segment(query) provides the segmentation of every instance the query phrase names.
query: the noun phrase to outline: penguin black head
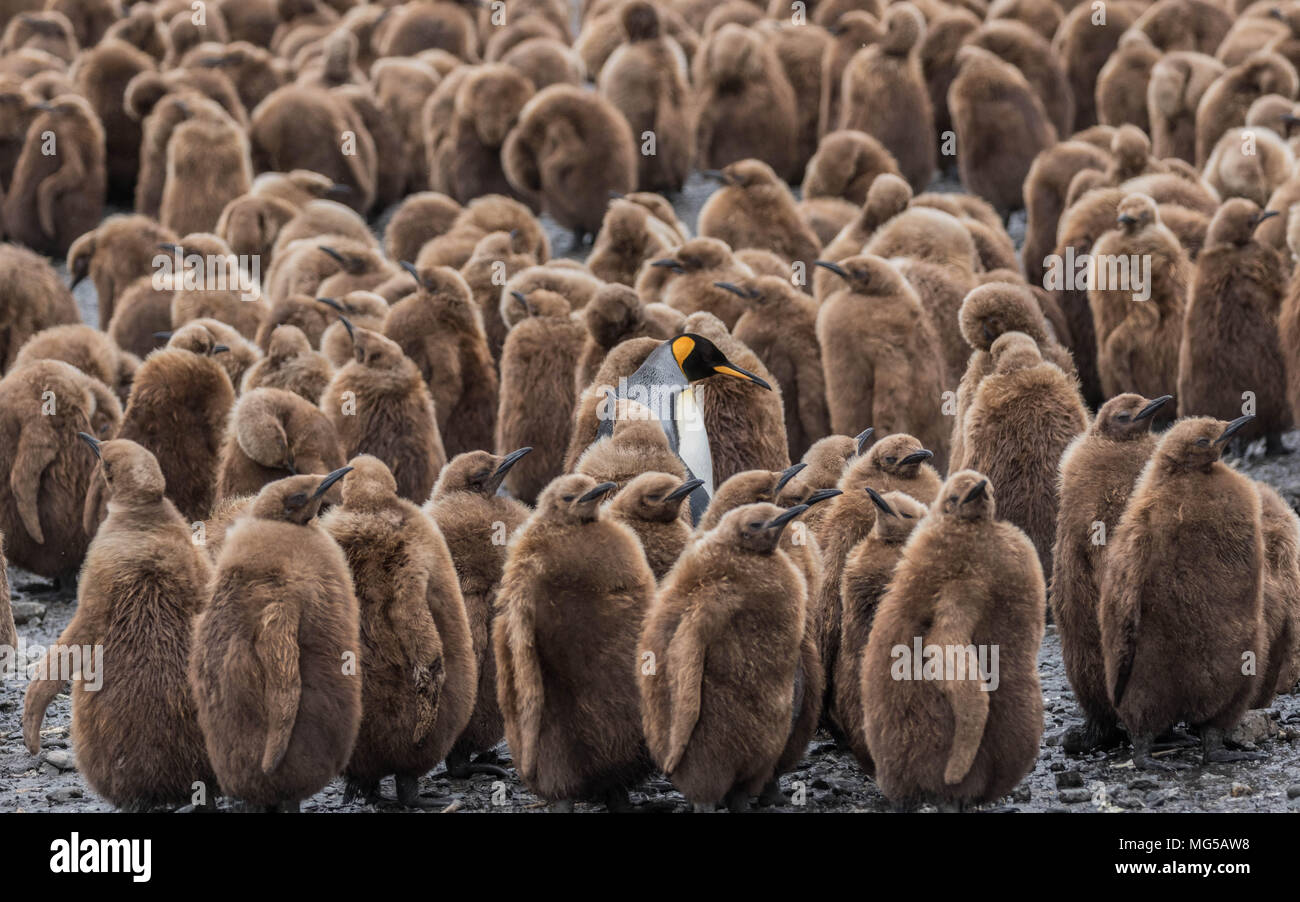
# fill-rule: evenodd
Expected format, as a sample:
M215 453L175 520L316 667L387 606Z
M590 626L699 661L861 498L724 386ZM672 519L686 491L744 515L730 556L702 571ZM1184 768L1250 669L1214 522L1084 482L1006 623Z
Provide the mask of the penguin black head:
M251 515L257 518L306 525L319 513L325 494L336 483L352 470L352 466L346 466L325 475L309 475L293 476L267 483L252 502Z
M1099 410L1093 423L1093 432L1116 441L1127 441L1147 434L1154 416L1164 405L1173 399L1173 395L1165 395L1151 400L1134 393L1123 393L1105 402Z
M964 521L993 520L995 511L995 501L988 479L978 472L971 470L962 470L950 477L943 487L935 503L935 507L945 516Z
M669 340L674 358L688 382L695 382L718 375L723 375L747 381L771 391L771 385L758 376L733 363L708 339L694 333L683 333Z

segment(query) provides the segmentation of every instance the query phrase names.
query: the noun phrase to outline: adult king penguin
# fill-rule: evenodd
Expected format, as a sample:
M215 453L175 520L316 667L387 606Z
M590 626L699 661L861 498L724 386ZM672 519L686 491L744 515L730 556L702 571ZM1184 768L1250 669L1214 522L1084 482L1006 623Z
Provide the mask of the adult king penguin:
M771 386L763 379L731 362L711 341L695 333L682 333L666 341L650 354L638 370L614 387L605 387L606 399L596 438L612 435L615 415L620 400L627 399L648 408L650 417L657 418L667 437L670 445L687 469L687 479L701 479L701 483L690 495L692 523L697 524L707 508L714 489L711 453L703 415L692 389L692 383L718 375L744 379L771 391Z

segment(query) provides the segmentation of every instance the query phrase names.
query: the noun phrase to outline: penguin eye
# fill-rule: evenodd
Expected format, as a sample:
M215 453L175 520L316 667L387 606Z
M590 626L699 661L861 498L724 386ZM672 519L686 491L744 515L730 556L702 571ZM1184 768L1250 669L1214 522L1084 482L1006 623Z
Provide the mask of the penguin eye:
M1210 444L1210 439L1203 437L1196 441L1196 445L1204 447L1208 447Z
M285 502L286 507L292 509L297 509L302 507L308 502L308 495L304 492L298 492L288 497Z
M576 495L570 494L562 497L562 500L566 502L572 502L576 499Z
M486 481L491 476L492 470L490 469L484 469L474 474L474 481L479 482Z
M891 464L895 464L897 461L897 457L893 456L887 456L885 459L886 463Z
M760 531L765 524L761 521L756 521L748 524L750 530L756 532Z
M909 519L913 519L912 515L901 512L900 513L903 518Z
M1118 421L1123 422L1129 422L1131 419L1131 415L1126 412L1121 412L1116 417Z

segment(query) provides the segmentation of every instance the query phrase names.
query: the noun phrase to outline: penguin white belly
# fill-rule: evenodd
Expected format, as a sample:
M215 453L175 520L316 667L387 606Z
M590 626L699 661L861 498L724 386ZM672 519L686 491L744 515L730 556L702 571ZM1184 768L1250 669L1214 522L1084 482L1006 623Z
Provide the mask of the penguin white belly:
M712 464L709 443L702 412L691 388L687 387L681 391L674 406L674 417L678 441L677 454L695 477L704 481L702 487L711 498L714 491Z

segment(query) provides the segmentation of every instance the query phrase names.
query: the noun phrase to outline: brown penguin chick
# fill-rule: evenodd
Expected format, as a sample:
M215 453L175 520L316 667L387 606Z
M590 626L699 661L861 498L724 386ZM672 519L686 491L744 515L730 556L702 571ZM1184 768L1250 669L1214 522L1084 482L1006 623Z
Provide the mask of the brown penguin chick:
M422 246L415 262L417 266L438 265L463 266L470 257L479 241L487 234L498 231L507 232L517 231L523 250L533 255L539 264L546 262L550 256L549 241L540 223L527 206L511 198L499 195L489 195L470 201L456 218L450 230Z
M141 810L189 803L197 784L217 792L192 696L185 678L194 619L203 606L212 569L204 553L192 541L189 526L165 496L163 474L149 451L125 439L103 442L82 432L99 463L112 511L90 544L78 584L77 612L39 667L42 673L57 666L58 649L97 648L99 661L86 661L73 677L71 734L78 753L78 770L94 792L122 810ZM29 752L39 755L41 726L48 706L71 675L65 673L29 682L24 702L23 735ZM109 679L89 671L102 667L105 659L113 661Z
M285 201L300 209L304 208L313 200L327 199L332 196L340 196L348 190L345 186L339 186L326 176L310 170L300 169L287 172L261 172L254 181L252 193L261 196L271 197Z
M158 245L177 241L176 233L145 216L123 214L107 217L99 227L80 236L69 247L67 261L73 288L88 276L95 285L100 329L107 329L113 315L117 298L136 278L154 273L154 264L159 252Z
M309 39L322 38L339 22L338 12L322 0L276 0L277 15L279 20L268 46L273 52L282 53L289 49L285 46L300 42L305 34Z
M0 534L4 535L9 564L58 581L60 585L72 585L91 537L82 524L81 509L94 473L94 460L75 438L80 431L111 439L121 423L121 411L111 393L95 380L63 361L40 360L10 371L0 383L0 433L5 437L2 461L9 476L0 492Z
M616 108L603 97L570 85L553 85L534 96L520 112L518 122L502 146L501 157L507 179L516 190L540 199L542 208L562 226L583 234L597 232L611 191L627 193L636 189L636 147L629 125Z
M122 350L141 359L154 349L165 345L166 339L158 336L169 334L171 322L170 309L173 291L167 281L156 287L152 276L140 276L123 287L114 301L114 313L105 331Z
M139 73L153 69L156 63L147 53L123 41L111 40L97 46L91 44L78 57L69 73L74 80L78 90L90 102L105 131L108 191L111 196L128 200L133 197L139 165L139 152L142 135L140 123L127 114L123 101L127 85Z
M601 281L592 275L583 265L572 259L556 258L544 264L527 267L508 278L498 300L497 312L501 320L509 330L529 314L527 308L518 302L513 293L518 292L527 296L537 291L549 291L562 296L574 311L583 311L602 286Z
M839 232L859 214L858 206L839 198L823 197L798 201L797 206L801 219L809 228L822 246L834 239Z
M355 290L374 290L396 271L370 243L334 235L299 239L277 246L271 267L264 279L266 296L272 304L297 293L314 296L338 297ZM292 221L281 233L282 238L293 225Z
M828 675L823 721L833 726L835 721L829 719L842 629L842 579L851 550L869 535L877 518L877 508L865 489L869 486L879 493L903 491L923 504L930 504L939 493L941 478L932 464L933 454L912 436L901 433L887 436L849 462L837 484L840 493L824 506L824 512L812 526L821 551L824 575L819 594L812 601L814 608L812 618L822 661Z
M644 263L666 257L679 247L682 240L675 230L654 215L644 205L622 198L614 198L610 202L586 263L594 276L606 282L615 282L630 286L634 285Z
M66 94L36 105L40 113L31 123L3 205L4 234L10 240L52 257L65 257L72 242L82 234L95 228L102 216L107 187L104 131L88 101L74 94Z
M998 19L987 22L969 38L969 45L986 49L1003 61L1017 68L1025 77L1042 103L1044 109L1058 136L1068 135L1074 115L1074 101L1064 63L1053 53L1049 41L1021 22L1007 19Z
M752 271L736 259L727 243L717 238L699 237L685 242L669 256L650 263L648 268L643 269L637 285L638 292L646 300L658 300L688 316L698 312L707 312L716 316L729 328L733 327L745 310L743 303L732 293L715 285L720 281L731 281L752 276ZM668 274L657 297L646 291L646 279L656 270Z
M462 276L450 267L416 268L406 264L417 280L417 291L389 308L382 330L418 367L432 397L448 456L492 446L498 397L497 377L480 313Z
M1098 609L1107 691L1134 743L1133 760L1138 769L1171 768L1150 758L1151 741L1181 720L1200 728L1205 762L1251 760L1263 754L1223 750L1223 735L1241 719L1263 681L1242 663L1244 653L1265 650L1268 637L1263 616L1265 550L1261 526L1261 500L1251 480L1219 461L1222 447L1251 417L1245 416L1230 423L1203 417L1182 419L1164 434L1138 481L1108 549Z
M816 301L797 289L786 279L774 276L762 276L735 284L722 282L750 306L736 323L732 335L759 358L781 388L788 450L791 460L802 456L811 444L831 432L826 396L826 383L817 331L818 307Z
M386 259L378 247L360 242L354 243L330 239L331 244L322 243L319 250L334 258L339 267L337 271L324 277L316 288L320 296L339 297L358 290L372 290L388 281L398 272L397 267Z
M830 435L812 444L800 462L805 466L791 476L777 493L774 502L786 507L806 502L815 492L834 489L837 485L849 460L860 454L865 454L871 443L874 429L869 427L856 437L840 435ZM810 509L801 519L815 535L819 533L819 523L828 507L823 504Z
M663 340L648 337L626 339L614 346L605 357L595 375L578 395L572 414L572 421L562 467L562 472L572 472L581 456L598 437L599 428L607 409L605 405L610 392L615 391L620 379L630 378L653 352L663 344ZM681 329L672 332L675 336Z
M1174 157L1190 162L1196 160L1196 116L1200 101L1208 89L1225 72L1225 66L1213 57L1192 51L1174 51L1164 55L1152 66L1146 94L1153 155L1160 159Z
M245 109L251 111L272 92L286 83L289 73L284 63L278 60L263 46L244 40L235 40L226 44L205 43L192 48L183 58L182 65L186 68L205 68L216 69L223 73L235 88Z
M959 320L960 308L964 298L978 283L976 276L962 268L942 265L923 260L895 257L895 267L915 292L935 329L938 339L943 368L940 376L945 389L955 388L958 384L969 356L970 349L960 331Z
M873 181L858 216L841 230L839 234L822 249L820 259L835 263L860 253L875 232L884 224L907 210L912 198L912 191L900 175L884 173ZM840 281L829 269L814 270L812 280L814 297L821 303L832 291L838 290Z
M1194 50L1203 53L1214 53L1232 25L1232 15L1221 6L1201 0L1161 0L1146 8L1134 23L1134 29L1145 32L1155 46L1163 51Z
M66 17L71 25L78 46L82 48L91 48L100 42L108 28L124 15L119 0L50 0L46 4L46 10L59 12Z
M1244 124L1249 108L1259 97L1269 94L1279 94L1294 99L1299 83L1295 67L1284 57L1267 50L1261 50L1253 54L1241 63L1226 70L1206 89L1196 110L1195 123L1195 166L1203 170L1215 146L1224 133L1231 128Z
M189 522L207 518L215 497L220 450L228 415L234 403L234 391L229 377L219 361L222 346L210 340L211 335L194 337L193 351L176 348L155 351L137 368L118 437L138 442L155 456L166 480L166 496ZM91 532L103 512L102 499L93 490L85 505L86 528ZM205 338L209 339L206 348L198 348Z
M898 163L901 173L915 192L922 190L930 181L936 165L933 114L917 51L925 29L924 19L914 5L901 3L889 6L884 18L884 34L881 41L855 54L844 70L838 128L865 132L878 139Z
M964 467L964 417L983 378L993 370L990 350L994 341L1004 333L1014 331L1026 334L1035 340L1045 360L1054 364L1067 374L1074 375L1072 355L1048 335L1046 318L1031 291L1023 284L997 281L984 283L968 294L961 307L960 320L961 331L972 351L957 391L955 417L952 426L952 438L949 469Z
M766 163L756 159L746 159L728 165L714 175L724 184L722 188L711 196L700 210L698 225L699 236L725 241L732 249L757 247L773 251L793 265L798 264L805 278L820 249L820 243L815 233L803 222L793 195L788 187Z
M877 607L890 585L895 568L903 554L903 547L914 529L927 513L926 507L904 492L896 491L883 495L868 485L866 492L878 509L874 524L866 537L853 548L845 562L841 583L841 615L839 649L837 654L831 715L860 765L870 774L875 770L866 740L860 675L862 656L867 644Z
M1151 129L1147 93L1153 68L1162 57L1161 51L1154 46L1144 32L1132 29L1122 37L1116 50L1099 73L1096 90L1098 117L1102 124L1113 125L1132 124L1149 133Z
M501 582L492 637L496 661L498 699L517 774L538 798L567 807L568 800L604 797L610 808L626 808L626 790L648 775L652 767L642 735L635 671L630 662L640 661L636 639L654 598L655 579L633 531L602 512L599 505L615 487L577 474L557 477L540 496L537 510L513 537ZM563 651L577 646L584 652L576 656Z
M312 170L350 189L340 195L340 201L360 213L367 211L374 202L376 187L376 152L373 138L363 125L360 118L345 100L324 89L287 85L269 94L252 113L248 130L255 170L286 172L296 169Z
M825 24L833 39L823 59L820 102L819 107L819 133L824 137L837 128L841 117L841 96L843 84L843 74L852 58L859 51L880 41L884 33L879 20L879 10L852 10L842 15L833 23Z
M671 329L664 329L648 307L631 288L619 284L608 284L603 286L583 309L583 320L587 330L582 352L575 374L575 390L580 394L595 381L602 364L611 350L622 342L639 337L667 340L680 332L680 322L673 323Z
M849 130L841 130L828 133L823 137L809 163L802 183L801 194L804 199L823 197L838 197L859 205L866 202L869 189L879 175L888 174L901 177L897 161L877 138L865 132Z
M62 360L103 383L124 403L129 392L132 379L139 360L122 352L108 335L87 325L61 325L42 330L23 345L13 363L13 370L33 361L45 359Z
M44 51L67 63L71 63L78 53L79 47L72 23L61 11L28 11L9 20L0 39L0 53L6 54L25 48Z
M162 226L180 234L215 231L222 212L228 203L250 190L253 175L247 139L242 129L233 122L197 119L180 123L172 133L167 152L167 177L163 191L159 215Z
M804 509L800 506L788 510L767 504L745 506L729 513L717 527L690 547L661 587L642 629L637 658L651 660L655 667L639 670L645 737L656 762L698 811L725 801L729 809L739 812L773 777L798 715L803 689L798 678L807 600L803 577L778 544L785 526Z
M989 351L993 370L981 380L963 419L963 467L985 473L1000 486L1003 499L1001 517L1024 530L1036 547L1045 572L1051 572L1052 550L1058 515L1057 474L1061 456L1070 443L1088 428L1088 415L1075 380L1053 363L1045 361L1036 341L1023 333L1007 332L994 341Z
M711 169L721 169L736 161L754 159L764 162L781 177L796 182L800 174L794 170L798 115L796 95L773 49L758 32L730 22L711 35L692 61L698 116L695 138L697 165Z
M969 10L952 7L943 7L941 12L928 16L925 31L918 48L921 66L931 104L937 137L952 130L951 116L947 104L948 90L957 71L956 55L969 37L979 29L983 18ZM941 167L948 168L948 161L940 160Z
M291 392L275 388L264 387L254 389L241 396L232 411L218 466L216 502L232 497L256 494L267 483L293 475L319 475L331 472L341 466L344 459L337 434L329 418L313 404Z
M1178 360L1191 266L1176 237L1161 221L1154 199L1138 194L1127 196L1118 208L1117 229L1099 237L1092 252L1088 294L1096 338L1098 367L1103 393L1110 396L1129 391L1153 397L1178 383ZM1115 261L1128 261L1130 268L1127 279L1122 278ZM1162 424L1172 420L1172 409L1156 421ZM1143 261L1139 271L1135 272L1134 261Z
M1284 139L1261 122L1255 121L1248 115L1245 128L1232 128L1222 134L1205 165L1204 182L1223 198L1243 197L1261 206L1266 205L1276 189L1289 180L1295 164L1295 155ZM1266 103L1270 98L1266 96L1260 100ZM1260 105L1258 101L1251 111Z
M1037 661L1044 625L1045 595L1043 576L1029 540L1012 524L994 519L995 503L988 479L967 469L950 477L928 515L910 537L889 587L877 606L860 671L865 736L876 765L876 779L886 797L898 807L931 800L946 808L991 802L1008 793L1033 768L1042 732L1042 700ZM940 661L954 650L961 655L947 673ZM938 651L921 652L920 644Z
M1066 673L1086 723L1068 730L1063 747L1071 755L1117 744L1121 740L1105 677L1097 608L1099 588L1109 555L1108 548L1136 482L1156 446L1157 437L1150 432L1153 415L1172 399L1169 395L1150 400L1132 393L1118 395L1104 404L1086 432L1072 440L1060 459L1059 508L1053 557L1050 605L1060 636Z
M508 134L518 121L525 106L535 93L532 83L512 67L498 63L475 67L460 83L455 93L453 113L445 137L445 148L432 159L434 168L429 175L429 185L463 203L486 194L510 195L514 193L502 166L502 148Z
M995 0L988 7L988 16L989 20L1002 19L1015 20L1024 23L1046 39L1051 40L1064 17L1064 13L1060 5L1053 0Z
M408 500L426 501L446 457L431 396L417 368L396 343L377 332L348 324L354 347L354 360L338 370L322 396L320 408L334 424L345 458L367 453L385 462L397 481L399 495Z
M735 473L753 469L782 470L791 465L785 431L784 403L781 389L771 372L752 350L730 333L719 319L708 313L697 313L688 317L683 324L683 330L707 338L736 366L756 376L759 381L737 378L714 378L701 380L693 385L694 397L702 413L709 444L714 486L719 485Z
M491 627L499 586L506 560L508 540L529 516L530 510L516 500L496 492L510 468L532 450L528 447L500 458L485 451L473 451L454 457L443 470L423 511L432 518L444 536L456 568L467 614L478 678L478 688L469 722L446 757L448 774L460 780L477 771L505 776L503 771L490 762L493 757L490 753L505 735L496 689L496 666L491 637ZM471 765L470 755L479 756Z
M608 509L608 515L629 527L637 536L656 580L662 580L675 564L691 539L692 529L683 515L683 503L693 490L703 483L700 479L683 480L679 477L660 472L648 471L638 476L617 492Z
M887 258L909 258L938 264L970 275L979 265L978 253L970 232L956 215L922 203L915 203L912 207L885 223L873 233L862 252Z
M312 53L310 60L306 60L299 66L295 83L306 86L332 88L349 84L363 84L367 78L357 66L359 42L355 34L343 27L330 32L309 51L305 47L296 58L300 59L308 53Z
M1297 655L1298 631L1300 627L1300 594L1296 593L1300 585L1300 520L1289 504L1276 490L1264 483L1256 481L1255 485L1261 499L1261 524L1265 554L1263 598L1263 615L1267 636L1267 652L1263 667L1257 668L1263 679L1250 708L1268 708L1277 694L1289 694L1300 676L1300 659Z
M212 234L198 233L185 236L180 245L170 244L159 248L171 252L168 262L174 275L172 281L174 289L170 308L172 329L176 330L196 320L211 319L226 324L248 340L254 339L269 307L253 277L222 241Z
M415 260L424 244L450 230L457 216L463 208L453 199L441 193L430 191L409 195L394 213L385 229L383 245L389 258L393 260Z
M490 359L498 359L508 331L513 320L507 320L502 303L508 303L508 290L530 291L533 287L524 287L511 283L514 279L537 264L537 259L523 248L521 236L515 232L490 232L482 236L476 243L470 256L460 268L460 276L472 297L472 305L481 321ZM416 271L428 271L447 267L423 252L417 259ZM550 285L562 293L566 293L557 285Z
M261 387L286 390L298 395L314 406L318 404L321 396L333 375L333 368L324 356L313 349L306 335L296 325L278 325L271 334L266 356L259 361L246 373L241 385L241 393L245 394Z
M500 62L516 69L540 90L555 84L581 85L584 77L581 61L574 50L561 40L547 37L534 37L518 43L499 57ZM523 20L520 25L526 24L529 20Z
M1045 260L1057 246L1057 227L1066 209L1066 196L1073 177L1082 170L1105 171L1111 159L1106 151L1082 141L1068 140L1057 144L1041 152L1035 159L1028 172L1023 191L1027 218L1023 254L1025 277L1030 284L1043 284Z
M382 57L395 56L413 56L423 50L441 49L467 62L477 62L478 37L473 14L465 7L474 5L451 1L395 7L392 14L377 28L373 38L377 54Z
M202 318L191 322L172 332L157 332L157 337L163 339L169 348L188 350L203 356L212 355L229 377L232 386L241 386L245 375L263 356L259 347L246 339L236 330L227 324L214 319ZM225 349L220 352L213 349L219 346Z
M646 472L667 473L676 478L679 483L687 477L687 470L670 445L662 427L658 421L650 418L649 410L641 409L634 413L621 405L614 413L613 433L598 439L575 461L574 472L589 476L599 482L613 482L620 492L639 475Z
M159 19L158 14L151 4L137 3L126 10L126 15L115 22L105 31L103 43L115 40L120 40L144 51L157 62L161 62L166 55L168 44L168 36Z
M1099 22L1092 9L1082 3L1069 9L1052 39L1052 51L1063 60L1075 102L1075 120L1070 130L1072 134L1095 125L1097 121L1095 87L1101 69L1115 50L1122 35L1133 23L1138 12L1124 4L1113 4L1108 7L1105 19Z
M360 652L359 609L345 555L329 535L312 522L326 492L346 471L337 471L327 476L294 476L267 485L227 533L216 566L210 599L196 622L189 677L212 766L224 793L256 806L295 810L298 802L321 789L348 764L361 719L363 678L356 665Z
M430 65L414 59L399 58L379 60L370 67L371 78L370 85L379 109L390 119L401 141L401 154L406 161L404 191L411 194L428 186L428 174L421 162L427 160L421 114L425 101L435 90L439 82L439 75Z
M370 230L364 218L346 206L329 199L312 199L303 204L296 215L283 226L272 249L277 254L301 239L314 239L324 243L350 241L360 248L378 248L379 244ZM343 261L333 258L336 264L341 265Z
M354 291L340 298L318 298L317 301L334 311L331 315L332 322L320 336L320 350L336 370L346 366L354 357L353 343L346 325L342 321L345 317L353 326L380 332L390 307L384 298L373 292L365 291Z
M1293 421L1300 421L1300 357L1295 349L1300 348L1300 280L1293 271L1292 278L1287 287L1278 312L1278 335L1283 352L1287 382L1287 397L1292 413ZM1285 239L1288 252L1293 261L1300 252L1300 214L1288 213L1285 234Z
M831 431L846 434L867 421L882 433L905 431L918 436L934 453L941 469L948 459L948 425L942 410L945 367L935 329L914 291L885 259L865 254L847 258L839 263L817 262L844 280L844 286L826 298L817 315L816 332L820 343Z
M1056 143L1056 132L1039 98L1019 70L982 48L967 45L958 54L958 72L949 90L948 101L959 148L958 164L962 183L967 189L988 201L1002 213L1023 206L1022 188L1036 154Z
M443 759L466 726L474 707L478 679L470 627L453 560L439 529L418 507L396 495L396 482L382 462L365 454L350 461L351 471L342 482L342 505L331 508L320 523L346 555L360 610L362 673L362 720L345 774L349 794L377 798L379 781L394 773L398 802L407 807L444 807L446 801L421 799L417 780Z
M796 138L794 148L794 170L802 175L808 162L816 152L821 133L820 112L824 58L835 42L829 31L819 27L805 27L783 17L760 20L755 29L765 37L774 51L794 92L796 100Z
M527 308L530 314L511 329L502 349L500 364L500 391L494 445L499 455L529 443L535 451L511 470L504 484L513 496L529 504L538 497L544 487L561 472L576 396L573 377L582 351L585 332L583 325L571 317L568 303L561 295L540 289L511 299Z
M1286 370L1278 334L1279 307L1287 289L1279 253L1255 240L1252 232L1259 223L1277 211L1264 211L1248 200L1233 197L1224 203L1212 220L1205 246L1198 256L1191 285L1178 360L1178 415L1225 415L1240 411L1247 401L1257 417L1235 435L1248 443L1263 435L1267 454L1286 453L1280 436L1292 426L1292 413L1286 391Z
M328 326L337 320L330 306L307 294L297 294L278 301L270 305L265 318L259 326L254 343L264 351L269 349L274 332L282 326L291 326L301 332L311 347L319 346L322 335Z
M619 13L628 41L612 53L599 73L598 89L627 120L635 142L640 145L653 135L653 153L640 153L637 162L637 186L644 191L680 191L686 179L694 156L695 112L691 97L685 56L677 43L662 32L659 14L654 3L643 0L633 0L620 6Z

